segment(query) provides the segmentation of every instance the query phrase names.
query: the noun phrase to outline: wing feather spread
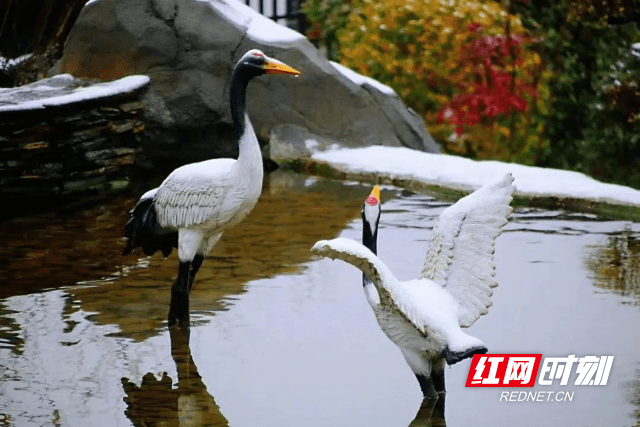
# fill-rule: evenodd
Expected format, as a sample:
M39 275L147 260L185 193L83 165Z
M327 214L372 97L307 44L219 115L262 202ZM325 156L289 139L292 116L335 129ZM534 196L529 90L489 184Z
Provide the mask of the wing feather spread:
M328 258L341 260L350 264L357 268L373 282L380 296L382 303L393 307L394 303L390 295L390 288L398 281L395 277L382 261L366 247L350 239L342 238L336 238L332 240L322 240L315 243L311 250L313 254Z
M459 304L458 319L462 327L469 327L482 315L486 314L491 303L492 288L496 287L494 258L495 242L512 210L510 205L515 188L512 175L508 174L495 184L485 186L465 197L442 212L434 227L422 272L422 277L434 281L449 290Z
M426 333L428 328L444 337L455 336L455 330L459 328L456 316L457 301L439 285L429 281L421 280L406 282L399 282L384 263L366 247L350 239L342 238L335 239L318 241L312 248L311 252L317 255L334 259L339 259L351 264L361 270L366 276L370 278L379 294L381 303L385 308L403 317L421 332Z

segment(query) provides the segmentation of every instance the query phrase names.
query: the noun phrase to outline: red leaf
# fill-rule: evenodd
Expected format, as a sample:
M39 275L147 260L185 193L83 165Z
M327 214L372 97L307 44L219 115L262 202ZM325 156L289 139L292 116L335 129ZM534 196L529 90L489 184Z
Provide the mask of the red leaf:
M470 32L478 32L482 31L483 28L479 23L473 22L469 25L468 30Z
M509 103L517 110L521 112L522 112L526 111L527 107L527 103L524 99L514 95L514 96L510 97L509 99Z

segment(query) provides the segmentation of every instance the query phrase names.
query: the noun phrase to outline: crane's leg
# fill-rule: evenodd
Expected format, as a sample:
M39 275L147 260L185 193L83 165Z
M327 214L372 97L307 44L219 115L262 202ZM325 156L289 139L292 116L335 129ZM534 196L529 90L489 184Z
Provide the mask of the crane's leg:
M445 372L446 362L444 358L432 361L431 377L436 391L438 395L438 399L434 407L432 417L445 419L444 418L446 390L445 381Z
M191 264L189 275L188 291L190 292L193 286L194 281L195 277L201 266L204 259L204 255L196 254Z
M191 265L191 261L180 261L178 271L178 277L172 285L170 306L168 318L169 328L177 323L181 329L188 329L190 325L189 308L189 280Z
M431 375L435 390L441 395L446 393L445 380L445 368L446 364L445 359L439 359L432 362Z
M180 229L178 233L178 242L179 262L178 277L172 286L170 306L168 318L169 328L177 323L183 329L187 329L190 327L189 304L189 293L191 285L191 275L192 263L196 257L196 253L202 242L204 236L199 230Z
M191 265L189 287L189 293L191 290L196 276L201 266L205 256L210 252L220 238L222 233L220 233L209 236L208 238L203 238L194 258Z
M432 378L419 374L415 374L420 386L424 398L430 400L438 398L438 394L434 386Z

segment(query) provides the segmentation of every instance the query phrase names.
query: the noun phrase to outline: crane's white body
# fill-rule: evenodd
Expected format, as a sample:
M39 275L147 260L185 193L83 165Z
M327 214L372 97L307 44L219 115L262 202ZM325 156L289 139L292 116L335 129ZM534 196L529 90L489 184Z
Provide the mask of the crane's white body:
M459 304L447 289L428 279L420 279L403 282L399 281L380 259L360 243L344 238L338 238L330 241L320 241L315 244L311 251L327 257L340 259L356 266L371 279L375 289L367 289L365 292L380 327L390 340L400 348L405 359L414 373L426 376L430 375L434 359L440 359L446 347L455 352L462 352L468 349L483 346L481 341L463 332L458 321Z
M442 213L435 224L421 277L415 280L400 282L379 258L367 248L353 240L342 238L317 242L311 250L316 254L348 262L360 269L371 281L365 283L365 294L381 328L391 341L399 347L405 359L415 374L429 377L434 364L444 366L443 351L458 353L484 347L480 340L463 332L460 328L471 326L481 315L486 314L491 304L492 289L497 285L493 260L494 243L511 210L510 204L514 190L513 177L509 174L498 182L484 187L461 199Z
M216 159L185 165L174 170L158 188L149 191L143 195L142 199L152 197L159 225L163 230L179 230L179 256L181 261L190 261L196 254L207 255L221 236L222 232L240 223L254 207L261 193L263 177L262 159L258 142L248 117L245 115L245 133L240 137L238 159Z

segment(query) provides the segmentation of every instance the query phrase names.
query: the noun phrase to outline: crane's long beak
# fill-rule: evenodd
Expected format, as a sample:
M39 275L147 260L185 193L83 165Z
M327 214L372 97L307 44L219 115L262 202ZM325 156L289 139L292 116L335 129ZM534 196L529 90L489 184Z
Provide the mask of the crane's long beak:
M379 186L375 185L370 194L365 201L365 202L371 206L374 206L380 203L381 199Z
M380 189L378 185L375 185L370 195L373 196L375 196L380 202L381 198Z
M297 70L280 61L276 60L272 58L268 58L263 68L267 74L288 74L296 76L302 74Z

